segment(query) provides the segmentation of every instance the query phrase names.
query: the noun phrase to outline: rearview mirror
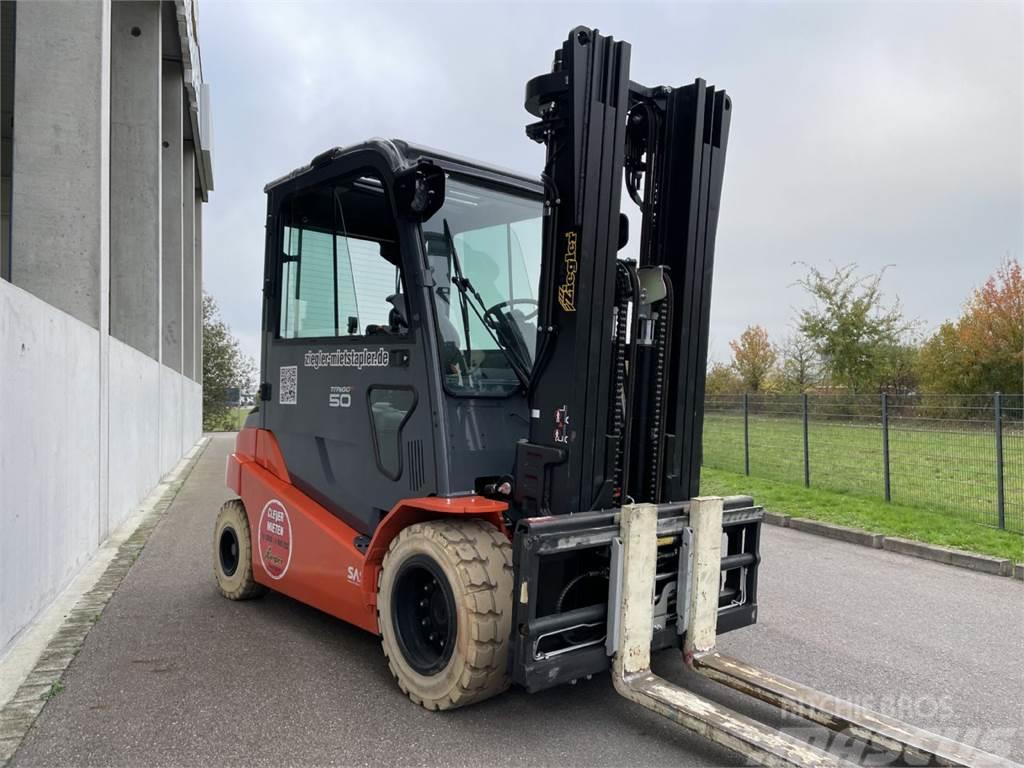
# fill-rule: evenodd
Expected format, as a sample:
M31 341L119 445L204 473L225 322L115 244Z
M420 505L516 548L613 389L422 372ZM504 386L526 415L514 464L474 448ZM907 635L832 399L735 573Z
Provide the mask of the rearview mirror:
M398 174L395 180L395 199L400 215L421 222L427 220L442 206L445 196L445 174L443 170L429 161L420 161L417 165Z

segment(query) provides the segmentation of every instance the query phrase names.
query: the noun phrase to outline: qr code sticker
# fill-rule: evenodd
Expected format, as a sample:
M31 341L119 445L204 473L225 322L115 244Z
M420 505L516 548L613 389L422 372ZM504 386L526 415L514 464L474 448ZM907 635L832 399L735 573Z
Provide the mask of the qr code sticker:
M293 405L297 404L297 366L281 366L280 371L279 404L286 405Z

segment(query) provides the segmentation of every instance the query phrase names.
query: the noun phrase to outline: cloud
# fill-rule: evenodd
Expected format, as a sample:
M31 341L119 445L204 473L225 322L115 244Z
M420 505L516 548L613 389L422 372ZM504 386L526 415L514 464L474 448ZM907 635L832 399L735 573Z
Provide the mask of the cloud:
M401 137L530 173L539 173L544 151L522 132L530 118L522 108L525 81L549 68L553 50L575 24L593 25L633 44L631 76L647 84L683 85L699 75L730 91L735 105L718 237L712 320L712 357L727 359L729 342L749 324L763 324L780 340L803 298L794 284L802 262L823 266L855 262L870 271L891 263L882 286L929 326L956 314L971 288L981 283L1007 253L1020 258L1024 251L1022 157L1022 7L1017 4L853 4L777 3L542 5L464 4L231 3L203 0L198 11L204 70L214 96L216 189L205 214L205 282L250 353L258 356L265 204L261 187L331 146L355 143L371 136Z

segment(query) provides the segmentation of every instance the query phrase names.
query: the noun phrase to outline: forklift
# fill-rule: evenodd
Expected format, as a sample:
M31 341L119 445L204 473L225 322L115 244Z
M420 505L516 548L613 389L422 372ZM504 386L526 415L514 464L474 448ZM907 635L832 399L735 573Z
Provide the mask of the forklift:
M534 692L611 670L617 692L763 765L845 765L842 758L751 720L652 674L651 652L680 648L687 665L717 681L904 757L950 765L1009 765L1006 761L807 689L716 652L715 636L756 623L762 511L749 496L699 497L703 404L715 238L732 107L729 95L699 79L681 87L648 87L629 80L630 45L580 26L557 49L551 69L526 86L527 136L547 148L540 177L526 176L402 141L378 139L327 151L267 186L260 392L227 462L226 483L237 496L222 507L214 529L213 560L218 588L227 599L244 600L273 589L379 636L393 677L410 700L432 711L478 704L515 684ZM636 260L619 254L630 238L622 191L642 219Z

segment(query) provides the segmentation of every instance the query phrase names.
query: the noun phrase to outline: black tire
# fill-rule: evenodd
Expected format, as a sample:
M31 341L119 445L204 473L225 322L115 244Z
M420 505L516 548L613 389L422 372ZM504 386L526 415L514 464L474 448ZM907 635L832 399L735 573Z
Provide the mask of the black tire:
M378 622L385 656L401 690L414 702L430 710L452 709L482 701L508 689L507 663L512 619L513 568L510 542L492 524L475 520L437 520L406 527L392 542L382 564L378 585ZM416 621L426 621L424 632L417 634ZM422 634L434 631L439 640L428 640ZM443 635L446 617L454 631Z
M218 587L223 596L232 600L245 600L262 596L267 591L265 587L255 582L253 577L251 536L248 520L243 503L240 499L231 499L223 505L217 517L213 540L213 559L214 571Z

